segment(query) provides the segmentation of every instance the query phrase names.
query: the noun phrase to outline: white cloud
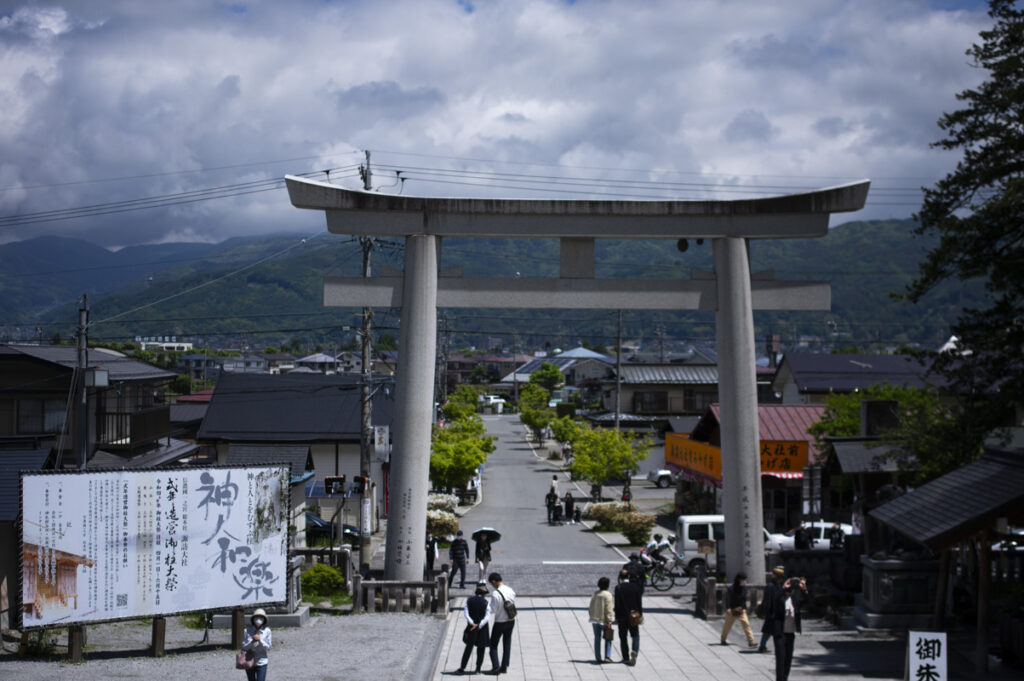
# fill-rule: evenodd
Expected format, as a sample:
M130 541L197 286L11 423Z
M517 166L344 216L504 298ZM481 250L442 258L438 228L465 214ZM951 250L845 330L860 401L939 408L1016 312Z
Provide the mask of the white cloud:
M475 3L435 0L210 3L195 0L167 3L92 0L27 2L0 5L0 159L0 206L6 215L156 196L359 162L358 149L371 148L381 184L393 180L395 168L443 168L534 174L786 186L829 185L842 178L881 177L874 185L919 186L939 178L957 157L927 148L939 135L935 120L958 105L953 95L984 76L968 65L963 53L991 21L981 12L937 10L922 0L803 0L771 4L752 0L636 3L612 0L486 0ZM322 218L292 209L283 192L267 192L171 208L2 229L2 240L56 232L121 244L182 238L220 239L233 235L322 228ZM405 193L523 195L525 185L508 181L505 188L409 181ZM879 201L862 216L908 215L915 207ZM112 182L69 184L104 178L132 178ZM682 197L708 194L679 190Z

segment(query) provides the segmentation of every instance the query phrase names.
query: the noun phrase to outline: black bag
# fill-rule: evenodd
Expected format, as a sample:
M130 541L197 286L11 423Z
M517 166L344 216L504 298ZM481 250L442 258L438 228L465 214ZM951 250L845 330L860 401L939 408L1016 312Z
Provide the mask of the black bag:
M513 620L517 613L516 607L514 602L508 600L500 590L501 589L495 589L501 597L503 601L503 606L506 614L509 620Z
M470 645L476 643L479 633L479 629L475 629L471 628L471 625L467 625L464 631L463 636L463 644Z

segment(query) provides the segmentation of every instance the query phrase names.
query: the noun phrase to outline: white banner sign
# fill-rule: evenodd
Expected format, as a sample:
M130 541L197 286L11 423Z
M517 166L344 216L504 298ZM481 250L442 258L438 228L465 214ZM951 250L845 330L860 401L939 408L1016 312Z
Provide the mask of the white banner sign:
M941 632L908 631L907 678L911 681L947 681L947 663L948 655L946 634Z
M117 619L286 601L286 582L290 472L287 466L246 467L55 474L26 474L22 476L22 624L28 627Z

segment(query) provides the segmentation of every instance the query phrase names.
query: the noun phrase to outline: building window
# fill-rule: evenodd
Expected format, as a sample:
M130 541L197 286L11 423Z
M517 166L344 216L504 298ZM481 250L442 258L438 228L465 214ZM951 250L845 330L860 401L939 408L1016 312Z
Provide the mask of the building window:
M64 428L66 405L63 401L54 399L24 399L18 401L18 432L22 434L31 434L60 432Z
M634 410L638 413L646 413L655 412L662 413L667 412L668 404L668 395L667 391L644 391L634 393Z

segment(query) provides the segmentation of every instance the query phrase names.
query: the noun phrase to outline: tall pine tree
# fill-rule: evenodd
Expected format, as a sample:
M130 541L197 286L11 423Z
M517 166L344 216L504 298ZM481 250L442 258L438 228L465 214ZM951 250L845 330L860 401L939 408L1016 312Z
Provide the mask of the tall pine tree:
M958 347L937 357L935 367L948 380L948 388L960 397L958 412L963 436L978 447L983 436L992 429L1013 422L1013 404L1024 402L1024 14L1013 0L990 0L989 14L995 22L993 28L980 34L982 41L966 51L975 67L988 71L988 78L979 86L956 95L965 107L941 117L938 124L946 136L932 146L964 153L955 170L925 192L916 234L936 233L940 243L930 251L905 295L915 303L944 280L983 278L989 295L988 305L963 310L952 331L959 339Z

